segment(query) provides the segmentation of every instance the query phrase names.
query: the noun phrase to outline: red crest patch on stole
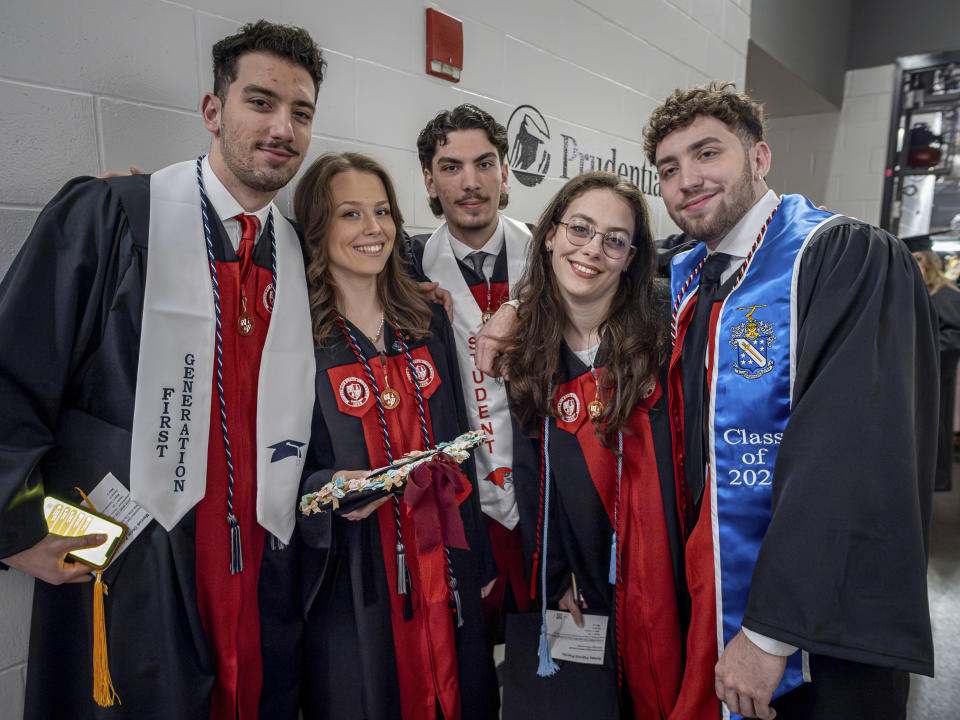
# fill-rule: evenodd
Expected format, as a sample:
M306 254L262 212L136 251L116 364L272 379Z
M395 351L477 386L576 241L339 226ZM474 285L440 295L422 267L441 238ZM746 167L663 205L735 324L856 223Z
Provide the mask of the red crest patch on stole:
M347 405L354 408L361 407L366 403L370 396L369 388L363 380L357 377L352 376L346 378L340 383L339 392L341 400Z
M567 393L560 397L557 404L557 412L560 420L567 423L571 423L576 421L580 414L580 398L574 393Z
M436 373L430 362L426 360L418 358L414 358L412 363L416 376L415 380L421 389L425 388L430 386L434 380ZM411 372L408 368L407 375L411 382L415 381Z
M275 300L275 289L272 282L265 287L262 297L263 307L272 314Z

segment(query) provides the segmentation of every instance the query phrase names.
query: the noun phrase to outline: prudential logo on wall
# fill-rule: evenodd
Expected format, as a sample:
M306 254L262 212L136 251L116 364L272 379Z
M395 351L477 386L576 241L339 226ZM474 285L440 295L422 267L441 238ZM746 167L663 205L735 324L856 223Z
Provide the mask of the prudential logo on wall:
M616 146L595 153L593 148L583 147L573 135L559 133L557 138L552 136L545 118L536 108L530 105L521 105L514 110L508 122L507 130L510 147L508 162L513 175L519 183L527 187L535 187L546 177L568 179L584 172L595 170L606 170L629 180L639 187L644 194L661 197L659 180L655 169L648 166L646 159L641 157L639 163L629 161L621 151L619 160Z

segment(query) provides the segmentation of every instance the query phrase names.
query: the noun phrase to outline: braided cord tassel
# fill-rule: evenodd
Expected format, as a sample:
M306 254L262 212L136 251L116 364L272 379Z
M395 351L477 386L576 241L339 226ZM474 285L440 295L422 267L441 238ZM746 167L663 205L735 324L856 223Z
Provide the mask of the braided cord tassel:
M546 566L549 518L550 473L549 460L549 416L545 416L543 427L543 446L545 486L543 491L544 495L543 528L541 573L541 623L538 654L539 658L537 675L543 677L554 675L560 668L553 659L547 638L546 615L547 594L546 579Z
M616 492L614 510L614 528L612 544L613 576L611 582L614 586L615 632L618 681L618 686L622 687L623 681L623 663L622 658L623 636L623 618L622 567L621 563L622 555L622 542L617 542L620 535L620 513L622 481L623 447L623 436L622 431L618 431L618 443L616 473Z
M362 367L375 395L378 424L380 429L383 451L388 464L393 462L392 452L389 440L389 435L380 392L371 368L365 357L361 354L356 338L338 312L335 320L346 337L357 361ZM409 570L407 566L401 528L399 502L397 497L393 496L393 504L396 534L397 594L405 596L404 605L404 619L408 621L413 619L412 597L410 597L411 581Z
M423 398L417 377L416 369L408 347L402 336L397 320L391 318L396 334L399 341L407 364L409 379L413 386L417 403L419 427L425 450L429 450L432 445L430 434L426 424ZM449 547L444 546L444 573L448 591L450 608L456 619L456 627L462 627L464 623L461 600L456 579L453 573Z

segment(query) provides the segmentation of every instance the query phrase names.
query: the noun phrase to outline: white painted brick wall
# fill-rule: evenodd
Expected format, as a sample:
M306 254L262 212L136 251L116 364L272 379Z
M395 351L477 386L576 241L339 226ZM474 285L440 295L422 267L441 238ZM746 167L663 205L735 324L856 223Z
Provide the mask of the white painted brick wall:
M305 26L325 48L329 75L321 89L308 162L324 151L355 150L375 155L395 178L402 210L411 230L428 230L439 224L427 207L415 145L416 133L437 110L468 101L480 104L505 124L516 106L531 103L545 115L557 148L552 162L559 173L562 133L577 138L580 150L606 160L615 146L618 164L643 165L641 130L651 109L672 89L715 76L743 85L749 28L750 0L455 0L431 4L416 0L193 0L88 0L76 4L57 0L5 0L0 6L0 130L7 140L0 170L0 274L4 274L44 203L72 176L137 166L150 171L205 150L209 140L197 112L202 94L212 86L210 46L243 23L260 17ZM29 616L30 584L23 575L0 572L0 698L0 720L20 718ZM424 74L425 9L431 5L463 21L465 66L461 83L451 84ZM510 215L535 222L545 202L564 182L555 176L530 189L512 181ZM651 197L652 224L658 237L675 230L659 200ZM285 189L277 200L289 213L291 192ZM869 94L869 82L857 93Z
M839 112L775 119L768 123L774 162L769 178L771 185L779 192L801 192L817 202L826 203L831 210L853 216L874 224L879 222L893 92L893 64L846 72L843 106Z

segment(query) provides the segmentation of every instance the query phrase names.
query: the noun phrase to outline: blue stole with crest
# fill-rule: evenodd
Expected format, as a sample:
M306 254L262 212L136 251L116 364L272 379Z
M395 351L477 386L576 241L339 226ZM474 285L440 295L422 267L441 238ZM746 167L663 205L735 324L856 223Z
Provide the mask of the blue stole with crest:
M772 514L772 488L777 451L789 418L792 401L797 320L796 290L801 251L833 215L815 208L803 195L784 195L761 243L749 259L744 276L722 303L714 336L708 430L708 470L710 481L718 624L718 653L741 628L754 566ZM706 247L702 244L672 260L671 289L673 298L680 296L680 312L687 305L699 283L699 274L685 290L683 285L706 255ZM790 656L775 698L809 680L807 652L797 652Z

